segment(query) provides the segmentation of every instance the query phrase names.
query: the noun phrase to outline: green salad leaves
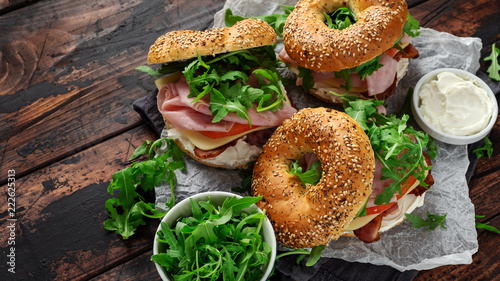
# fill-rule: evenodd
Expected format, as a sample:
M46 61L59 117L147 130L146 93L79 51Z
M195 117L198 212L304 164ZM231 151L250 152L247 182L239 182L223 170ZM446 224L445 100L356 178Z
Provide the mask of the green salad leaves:
M345 7L338 9L332 13L331 14L325 13L323 13L323 14L325 18L325 23L329 28L341 30L346 28L355 23L356 21L356 17L354 13L352 11Z
M281 78L276 69L279 65L272 45L257 48L247 49L221 54L211 57L207 56L194 58L186 61L163 64L159 69L154 70L146 66L138 67L139 70L155 76L162 76L182 69L190 90L189 98L194 98L194 103L208 94L210 98L210 108L213 118L212 123L218 122L228 114L234 111L239 117L248 121L251 127L251 121L247 110L257 104L257 112L269 111L274 112L283 107L286 96L282 88ZM254 87L247 83L251 75L255 75L259 87Z
M483 60L486 61L490 61L491 63L487 70L488 73L490 78L495 81L500 82L500 65L498 59L500 52L500 51L493 43L492 48L492 50L490 55Z
M483 138L484 145L478 147L473 150L473 152L476 156L478 159L484 156L485 154L485 152L489 159L490 158L492 157L493 151L492 143L487 136Z
M370 140L376 159L380 161L383 166L382 171L383 175L381 180L390 179L394 180L389 186L384 188L384 192L378 195L375 200L375 205L388 204L396 192L402 195L401 186L412 176L419 180L421 185L425 185L425 171L431 169L432 166L425 166L424 150L432 160L437 154L437 149L433 139L423 132L415 130L407 124L409 116L404 114L401 118L394 115L379 114L376 107L383 104L383 101L373 100L363 100L347 95L343 95L344 106L345 112L362 126Z
M315 185L318 183L322 176L322 171L321 169L317 169L321 164L319 160L314 162L309 168L306 172L301 171L303 170L301 166L299 164L297 159L296 161L292 162L290 168L287 172L296 176L300 179L303 186L305 187L309 184L310 185Z
M245 17L234 15L230 9L227 9L225 13L225 22L226 26L231 27L237 22L247 18L253 18L260 19L267 22L275 31L279 37L283 37L283 29L287 18L294 8L294 6L289 6L281 5L282 9L284 13L280 14L276 14L260 16L250 17Z
M406 218L412 223L412 227L417 228L428 227L429 230L433 230L440 225L443 229L447 229L446 228L444 224L447 214L443 215L433 215L428 212L427 213L427 220L415 215L409 214L405 214Z
M490 225L490 222L483 223L477 222L475 222L475 225L476 229L484 229L495 233L500 234L500 230L496 228L495 227ZM483 218L486 216L482 215L475 215L475 218Z
M160 139L154 142L147 140L135 150L130 159L131 161L141 156L146 155L149 160L138 162L134 162L131 166L114 173L112 180L107 190L112 196L117 189L119 192L118 196L107 200L105 204L105 208L110 218L103 222L105 229L115 232L126 239L134 234L139 225L145 225L144 217L155 218L159 218L164 217L165 213L157 209L154 203L149 202L145 199L147 193L154 190L154 187L164 181L168 183L173 191L177 183L174 171L186 168L182 157L183 153L172 140L164 139ZM156 151L164 143L167 148L163 154L155 157ZM174 192L172 192L172 196L166 204L167 208L172 208L175 202Z
M262 276L264 267L270 260L271 247L263 240L262 227L266 216L255 209L249 213L242 211L261 199L261 197L246 197L240 198L232 197L225 200L221 207L214 205L211 200L207 202L196 202L191 199L192 216L178 219L175 226L171 228L165 223L161 222L161 229L158 233L159 241L166 247L165 251L152 256L152 260L162 266L177 280L259 280Z

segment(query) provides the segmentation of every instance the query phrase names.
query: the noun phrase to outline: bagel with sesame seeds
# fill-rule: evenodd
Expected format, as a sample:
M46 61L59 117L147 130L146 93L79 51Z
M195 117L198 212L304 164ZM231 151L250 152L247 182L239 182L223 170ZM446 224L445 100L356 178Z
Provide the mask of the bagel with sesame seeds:
M251 189L253 196L264 196L257 204L261 209L265 209L266 213L274 228L277 240L284 245L291 248L304 248L324 245L342 235L370 195L374 173L375 160L369 139L360 125L345 113L327 108L307 108L299 111L280 125L266 143L254 166ZM308 153L314 153L321 163L322 176L318 184L303 186L301 181L289 172L291 163Z
M297 82L309 92L324 101L339 104L342 99L330 93L343 94L348 93L366 99L371 98L386 99L394 92L397 82L404 76L409 65L409 58L418 57L418 52L410 42L412 37L418 35L418 22L409 15L405 0L300 0L286 20L283 33L284 48L280 54L281 59L290 64L290 68L299 78Z
M158 77L155 81L157 89L157 108L165 123L165 129L162 134L175 141L184 152L195 160L209 166L231 169L245 168L258 157L263 145L276 126L297 111L292 105L283 85L277 67L281 65L277 59L274 50L274 45L277 41L277 36L274 30L267 22L257 19L247 19L238 22L230 27L209 29L204 31L184 30L172 31L159 37L150 48L147 59L149 64L162 64L155 70L147 66L137 68Z
M216 28L212 28L204 31L186 30L173 31L159 37L150 48L147 59L149 64L165 63L193 58L200 56L216 55L217 54L269 45L273 44L277 42L277 36L273 28L264 21L256 19L246 19L236 23L232 27Z

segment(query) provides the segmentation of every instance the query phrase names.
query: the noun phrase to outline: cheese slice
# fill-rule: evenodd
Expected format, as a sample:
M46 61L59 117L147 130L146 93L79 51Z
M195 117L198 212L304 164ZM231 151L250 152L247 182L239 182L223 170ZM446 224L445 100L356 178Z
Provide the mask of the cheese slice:
M407 42L399 44L399 45L401 48L402 49L403 49L408 46L411 42L412 41L408 42Z
M155 80L155 84L158 90L160 91L161 88L166 84L174 82L180 79L181 75L181 72L179 71L172 73Z
M178 130L181 134L185 135L192 144L200 149L205 150L211 150L226 144L247 134L251 132L271 128L263 126L261 127L254 127L254 128L236 135L219 138L211 138L204 135L196 131Z

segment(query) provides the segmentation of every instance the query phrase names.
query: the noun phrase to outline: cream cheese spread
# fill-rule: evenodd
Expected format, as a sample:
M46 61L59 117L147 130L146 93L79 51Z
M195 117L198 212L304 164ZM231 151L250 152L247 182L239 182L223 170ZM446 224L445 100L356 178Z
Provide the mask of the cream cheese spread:
M467 136L476 134L486 127L492 117L494 106L493 102L486 91L471 80L462 78L451 72L446 71L438 74L436 79L422 85L418 94L420 102L419 109L424 120L431 124L431 126L444 133L457 136Z

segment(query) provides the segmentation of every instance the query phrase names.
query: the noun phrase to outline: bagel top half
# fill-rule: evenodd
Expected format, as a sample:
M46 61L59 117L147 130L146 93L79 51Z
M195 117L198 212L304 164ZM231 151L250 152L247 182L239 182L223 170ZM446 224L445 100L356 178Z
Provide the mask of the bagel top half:
M392 47L402 34L403 27L407 19L408 10L406 2L401 0L301 0L288 17L284 27L283 37L285 49L290 57L300 66L317 71L338 71L355 67L372 59ZM331 13L341 7L347 7L355 14L357 22L342 30L329 28L324 22L325 18L323 13Z
M232 27L218 28L214 28L203 31L185 30L179 30L170 32L158 38L152 46L150 47L147 60L149 64L153 64L164 63L188 59L197 57L197 55L204 56L217 54L269 45L273 44L277 42L277 36L273 28L266 22L259 19L246 19L236 23Z

